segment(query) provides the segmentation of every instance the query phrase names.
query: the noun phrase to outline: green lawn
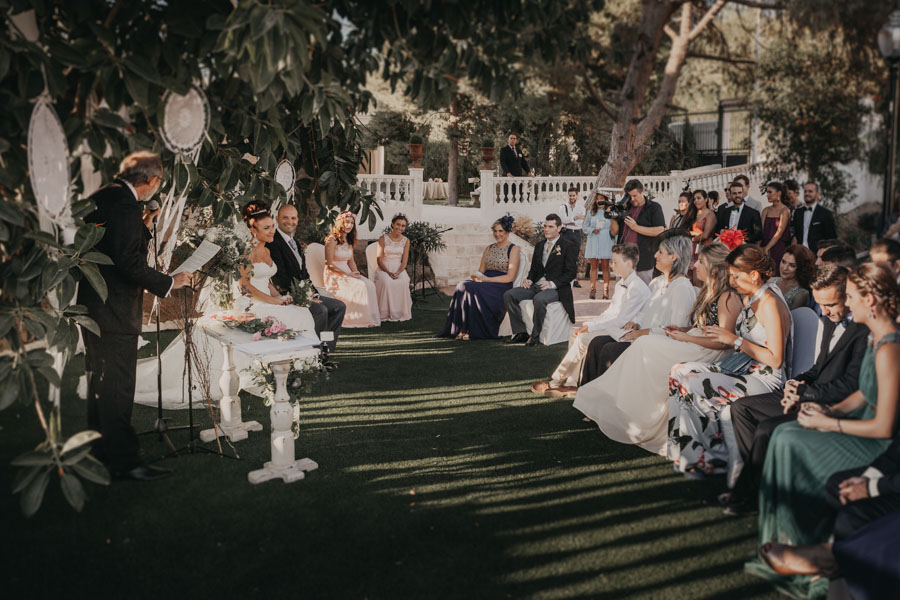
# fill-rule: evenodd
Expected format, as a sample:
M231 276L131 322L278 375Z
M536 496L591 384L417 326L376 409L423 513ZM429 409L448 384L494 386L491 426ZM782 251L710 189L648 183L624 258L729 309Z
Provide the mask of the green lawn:
M742 565L755 551L756 519L728 519L717 510L698 506L699 499L719 489L722 481L692 482L674 474L668 461L608 440L593 426L583 422L569 400L548 400L529 393L528 383L549 374L566 348L511 348L499 342L461 342L430 337L443 323L446 299L432 299L411 322L345 332L335 357L342 365L303 405L298 457L312 457L321 467L305 480L287 485L277 481L251 487L246 474L268 459L268 411L258 399L244 398L244 416L266 423L266 430L236 444L240 461L202 454L164 460L176 475L156 483L118 482L109 487L91 486L89 502L81 515L68 508L55 481L36 517L23 519L15 497L3 493L3 589L4 598L224 598L257 597L384 599L399 598L774 598L767 586L743 573ZM18 405L0 414L0 485L9 491L13 474L8 461L39 439L31 408ZM73 364L64 397L64 425L69 432L84 427L84 408L72 390L79 365ZM135 407L137 430L151 427L154 409ZM148 456L162 452L153 438L142 438ZM187 421L187 413L171 413L175 424ZM197 421L206 426L205 412L196 412Z

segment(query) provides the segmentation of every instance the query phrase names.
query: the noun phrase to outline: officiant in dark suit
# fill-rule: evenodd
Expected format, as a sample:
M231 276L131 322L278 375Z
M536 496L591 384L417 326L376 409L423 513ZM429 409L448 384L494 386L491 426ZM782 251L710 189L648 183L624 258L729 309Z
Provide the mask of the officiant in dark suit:
M508 145L501 148L500 153L500 168L501 176L511 177L534 176L525 158L523 153L517 146L517 135L511 132L508 137ZM509 184L504 184L504 201L509 201ZM514 196L516 189L521 197L522 189L521 184L512 184L514 187Z
M818 183L810 182L804 185L804 201L805 205L795 210L792 219L792 225L795 244L801 244L810 249L813 253L817 254L819 241L838 238L833 214L820 203L820 193Z
M98 267L109 292L103 301L93 287L83 280L79 286L78 303L86 307L89 315L99 326L100 337L82 326L88 387L87 409L88 427L102 434L94 448L95 455L106 464L115 477L141 480L153 480L168 476L171 471L143 464L139 457L139 442L131 421L134 398L138 341L141 328L144 289L162 298L173 290L190 285L192 273L182 273L171 277L148 267L147 255L151 236L149 227L160 210L142 209L140 202L148 202L158 192L163 172L160 156L150 152L137 152L124 157L114 182L90 195L96 209L85 218L85 222L103 226L106 232L95 248L111 259L113 264Z
M277 269L277 273L270 280L283 295L289 293L291 284L294 280L304 281L310 279L303 256L294 237L299 222L297 209L293 205L285 204L279 208L276 218L277 227L273 241L265 244ZM346 310L346 305L338 299L319 296L318 291L309 307L314 323L315 331L318 336L324 331L333 331L334 339L327 343L330 352L334 352Z
M544 223L545 240L535 246L528 277L523 281L521 286L506 291L504 295L504 303L509 315L513 334L506 343L524 343L528 346L534 346L538 344L548 305L557 301L561 302L567 313L571 322L575 322L574 303L571 284L577 274L577 260L580 249L560 236L561 226L561 218L555 214L549 214ZM534 306L533 325L530 337L527 335L520 304L525 299L532 299Z
M848 270L835 264L822 267L811 285L813 296L822 309L822 316L817 335L816 358L812 368L787 382L784 392L775 392L738 399L732 404L731 413L738 449L745 463L732 495L732 502L744 501L754 506L759 481L770 439L775 428L782 423L796 420L800 404L808 401L830 406L841 401L858 389L859 374L869 331L864 325L853 322L846 304L845 292Z
M731 203L720 207L717 212L717 223L714 233L718 234L727 229L738 229L744 232L749 243L759 243L762 239L762 228L760 212L745 204L743 200L743 185L739 183L732 183L731 194Z

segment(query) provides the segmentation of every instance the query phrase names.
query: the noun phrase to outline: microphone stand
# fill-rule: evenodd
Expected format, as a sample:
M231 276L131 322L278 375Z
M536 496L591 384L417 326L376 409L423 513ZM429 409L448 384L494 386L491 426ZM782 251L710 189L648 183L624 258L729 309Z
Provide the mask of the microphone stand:
M422 296L421 300L424 301L427 295L428 291L425 286L427 283L432 293L436 293L435 285L433 281L429 281L426 274L427 253L422 246L425 241L431 238L439 236L454 229L451 227L446 229L435 231L415 240L414 243L411 239L411 244L415 243L417 247L417 253L413 263L412 288L412 297L414 305L421 301L416 297L417 285L422 284L421 292ZM419 277L419 269L421 269L421 277Z

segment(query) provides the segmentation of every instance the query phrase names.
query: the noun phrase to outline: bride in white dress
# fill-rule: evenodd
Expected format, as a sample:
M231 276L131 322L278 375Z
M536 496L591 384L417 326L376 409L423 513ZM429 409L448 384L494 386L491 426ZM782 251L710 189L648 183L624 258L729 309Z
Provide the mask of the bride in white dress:
M234 310L247 310L259 318L272 316L290 329L314 335L314 323L309 309L290 304L291 299L280 295L269 279L278 271L265 245L273 239L275 226L267 205L261 202L251 202L243 211L244 220L248 225L254 246L250 256L251 266L244 270L239 281ZM162 392L164 406L168 408L187 408L187 387L184 379L185 349L182 331L162 352L163 387ZM202 362L207 364L211 400L218 401L222 395L218 382L222 374L223 354L220 343L204 334L202 329L194 328L192 342ZM157 401L157 361L156 356L138 360L135 402L154 406ZM252 375L245 370L250 366L251 360L240 352L233 352L234 369L239 376L241 389L257 395L262 392L254 386ZM203 397L198 385L201 376L194 366L194 402L199 407ZM196 308L208 315L216 311L206 303L209 294L201 293Z

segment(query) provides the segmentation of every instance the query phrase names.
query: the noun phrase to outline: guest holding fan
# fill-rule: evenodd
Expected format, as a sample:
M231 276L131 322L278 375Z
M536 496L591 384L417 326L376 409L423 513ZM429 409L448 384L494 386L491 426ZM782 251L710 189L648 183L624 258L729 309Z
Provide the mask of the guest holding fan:
M353 250L357 237L355 217L351 212L344 212L339 214L325 243L325 253L326 263L324 277L325 287L334 297L342 301L347 306L343 326L351 328L379 326L381 321L377 298L377 293L374 282L361 276L354 259Z
M391 220L391 232L379 238L376 259L378 268L375 273L375 284L381 321L405 321L411 319L412 300L410 290L410 281L406 268L408 262L410 249L409 239L403 235L408 225L408 218L402 213L398 213Z

